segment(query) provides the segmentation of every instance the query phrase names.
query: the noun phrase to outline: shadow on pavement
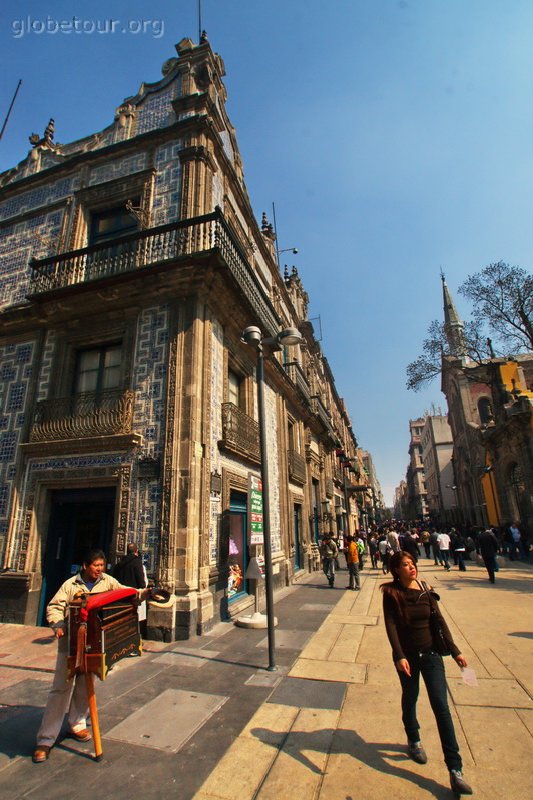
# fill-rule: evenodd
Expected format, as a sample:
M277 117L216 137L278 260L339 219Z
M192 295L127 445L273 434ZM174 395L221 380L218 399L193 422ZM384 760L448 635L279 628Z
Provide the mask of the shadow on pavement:
M10 706L2 709L0 716L0 753L11 759L20 756L30 756L35 747L35 737L40 724L43 711L42 707L28 706Z
M432 779L403 768L401 764L412 763L407 755L405 747L395 743L385 742L366 742L352 730L340 729L322 729L312 732L307 732L291 730L285 737L280 746L280 739L285 732L278 732L265 728L254 728L251 732L256 738L278 750L283 747L284 754L289 755L316 775L323 772L303 753L311 751L334 755L350 755L356 760L380 773L408 781L424 790L439 800L450 799L450 788ZM443 764L443 774L448 774ZM290 741L286 748L285 745L290 735ZM327 746L332 741L331 748Z

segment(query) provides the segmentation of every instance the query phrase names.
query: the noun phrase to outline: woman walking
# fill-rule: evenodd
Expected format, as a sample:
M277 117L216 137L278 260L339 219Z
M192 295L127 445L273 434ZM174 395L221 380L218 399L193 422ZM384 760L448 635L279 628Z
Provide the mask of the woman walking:
M427 761L427 756L420 741L418 720L416 714L420 675L422 675L436 720L446 765L450 773L450 783L452 791L457 794L472 794L472 790L462 775L462 761L448 704L443 658L437 651L430 624L431 613L434 609L449 652L460 667L467 667L467 661L456 646L446 623L437 605L438 595L428 586L419 582L416 563L411 554L401 551L391 556L388 566L394 580L382 586L384 616L387 634L392 648L393 659L398 672L402 690L402 718L408 741L409 756L416 762L424 765Z

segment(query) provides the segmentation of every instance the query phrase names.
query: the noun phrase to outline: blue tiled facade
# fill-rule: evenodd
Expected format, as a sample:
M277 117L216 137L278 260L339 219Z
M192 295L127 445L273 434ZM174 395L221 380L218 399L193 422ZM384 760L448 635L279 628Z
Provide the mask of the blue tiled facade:
M134 419L134 430L143 436L143 445L138 454L138 458L151 458L161 463L165 431L164 400L166 389L168 350L168 332L169 316L167 306L146 308L139 317L135 355L135 371L133 387L135 394ZM140 545L148 573L154 572L157 561L159 545L161 491L159 478L139 480L137 461L133 461L132 488L130 499L129 538Z
M9 498L12 494L16 472L17 449L22 437L26 409L28 401L34 367L35 341L29 341L0 347L0 552L3 552L8 528L10 509Z

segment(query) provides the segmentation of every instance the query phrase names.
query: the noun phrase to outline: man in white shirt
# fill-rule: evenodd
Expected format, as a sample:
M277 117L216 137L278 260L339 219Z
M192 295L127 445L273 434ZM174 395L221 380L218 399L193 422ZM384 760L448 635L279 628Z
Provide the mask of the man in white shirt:
M387 534L387 542L393 554L394 553L399 552L401 548L400 547L399 534L392 528Z
M438 543L442 560L444 568L448 571L450 570L449 559L450 542L451 542L450 536L445 532L441 532L438 537Z

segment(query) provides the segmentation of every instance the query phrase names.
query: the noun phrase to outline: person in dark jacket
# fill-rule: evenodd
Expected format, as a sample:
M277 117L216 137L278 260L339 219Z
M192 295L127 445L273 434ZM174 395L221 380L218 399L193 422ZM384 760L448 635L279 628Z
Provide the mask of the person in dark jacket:
M137 544L130 542L127 546L127 552L116 565L113 570L113 576L123 585L135 588L145 588L146 584L143 567Z
M404 536L403 545L403 551L409 553L412 557L416 562L420 556L420 551L417 539L415 537L412 531L406 531Z
M495 572L497 571L496 558L496 554L500 551L500 546L497 538L491 529L488 529L478 535L477 539L477 543L486 568L488 573L490 582L495 584Z
M418 697L420 676L423 677L436 720L446 765L450 774L450 785L455 795L472 794L472 790L462 775L462 762L447 699L446 676L442 657L436 650L430 623L431 613L434 608L448 649L457 664L463 668L467 666L467 661L455 643L437 604L438 596L430 587L418 581L417 565L411 554L400 551L392 556L388 564L394 581L382 585L385 627L392 649L393 660L398 673L402 689L402 718L408 741L408 754L416 763L423 764L427 763L427 755L420 741L416 707Z

